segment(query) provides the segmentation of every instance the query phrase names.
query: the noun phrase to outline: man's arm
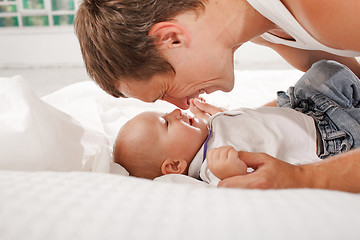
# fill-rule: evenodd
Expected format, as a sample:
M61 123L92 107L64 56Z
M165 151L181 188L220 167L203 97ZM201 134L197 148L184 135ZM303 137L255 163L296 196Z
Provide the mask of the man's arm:
M355 58L345 57L339 56L322 51L306 50L294 48L284 45L271 43L267 41L260 37L252 39L252 42L261 45L269 47L274 50L291 65L295 68L304 72L308 70L312 65L314 63L322 59L330 60L334 60L347 66L360 78L360 64Z
M259 153L239 152L239 158L243 160L248 166L254 168L255 172L242 176L237 176L223 180L219 183L219 187L257 188L263 189L300 188L312 188L338 190L347 192L360 193L360 149L355 149L348 152L331 157L327 159L315 163L297 166L289 164L263 153Z
M272 107L277 107L277 100L273 100L273 101L267 103L263 106Z

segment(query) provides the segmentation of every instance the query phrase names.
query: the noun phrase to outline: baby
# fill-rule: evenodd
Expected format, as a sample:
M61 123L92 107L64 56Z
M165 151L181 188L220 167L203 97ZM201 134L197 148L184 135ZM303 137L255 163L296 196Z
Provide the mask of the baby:
M219 112L208 119L199 109L194 106L194 99L191 104L195 118L191 117L177 109L170 113L144 112L127 122L120 130L114 146L114 161L126 168L130 175L144 178L153 179L165 174L185 174L215 185L221 180L230 177L247 173L247 166L238 156L237 151L264 152L274 157L293 164L301 164L310 163L335 154L360 146L360 112L358 107L360 100L360 87L359 80L347 67L332 61L323 61L316 64L298 81L294 87L289 88L288 93L278 92L278 105L283 107L261 107L257 109L248 109L244 108L230 111Z
M125 167L131 176L153 179L165 174L186 174L190 176L216 185L220 180L230 177L247 173L247 166L238 156L238 151L264 152L272 156L291 163L304 163L303 158L311 162L321 160L317 157L316 148L316 129L314 121L311 117L289 108L262 107L257 109L239 109L231 111L219 112L208 119L192 117L178 109L166 114L155 112L145 112L138 115L126 123L119 132L114 147L114 158L115 162ZM290 131L294 136L289 135Z

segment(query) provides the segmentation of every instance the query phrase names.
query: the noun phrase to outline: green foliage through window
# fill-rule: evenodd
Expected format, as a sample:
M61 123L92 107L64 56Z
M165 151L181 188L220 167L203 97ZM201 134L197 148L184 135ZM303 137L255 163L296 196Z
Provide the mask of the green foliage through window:
M40 0L22 0L23 4L23 8L26 9L44 9L44 1Z
M20 27L43 26L57 26L72 25L73 23L75 11L75 0L0 0L0 28L7 27Z

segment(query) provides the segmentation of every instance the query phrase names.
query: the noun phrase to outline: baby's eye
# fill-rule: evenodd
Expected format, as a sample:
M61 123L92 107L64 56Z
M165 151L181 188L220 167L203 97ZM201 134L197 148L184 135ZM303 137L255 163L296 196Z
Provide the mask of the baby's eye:
M169 125L168 119L167 121L166 118L162 117L164 122L163 122L166 127Z
M168 122L166 115L169 113L165 113L162 117L163 120L166 127L169 125L169 120Z

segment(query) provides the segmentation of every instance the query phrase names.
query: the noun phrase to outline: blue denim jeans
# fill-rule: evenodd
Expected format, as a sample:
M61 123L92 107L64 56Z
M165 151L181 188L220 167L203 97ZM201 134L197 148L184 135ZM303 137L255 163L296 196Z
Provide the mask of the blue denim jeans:
M345 66L334 61L322 60L313 64L311 68L301 77L294 87L290 87L286 93L282 91L278 92L277 103L279 107L289 107L313 117L322 139L323 151L318 157L325 158L360 146L360 82L356 75Z

